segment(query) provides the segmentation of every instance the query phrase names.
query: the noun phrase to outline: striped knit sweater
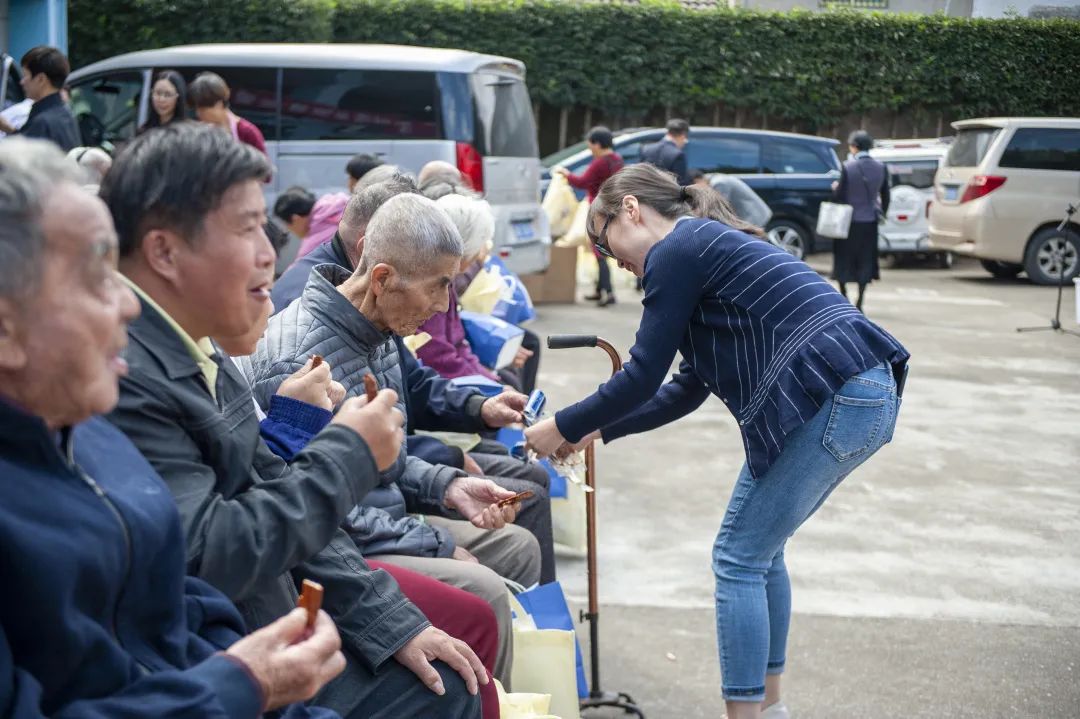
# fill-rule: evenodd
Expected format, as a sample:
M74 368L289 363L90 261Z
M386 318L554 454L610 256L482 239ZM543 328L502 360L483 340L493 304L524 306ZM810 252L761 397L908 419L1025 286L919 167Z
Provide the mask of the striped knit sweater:
M629 362L593 395L557 413L556 422L565 439L573 442L599 428L605 441L658 427L694 411L712 393L720 398L738 421L751 475L761 478L782 451L786 436L810 420L849 378L887 361L899 377L910 355L901 344L857 310L812 268L767 242L712 220L682 217L670 234L650 249L645 261L643 315ZM682 358L679 372L666 384L662 384L677 350Z

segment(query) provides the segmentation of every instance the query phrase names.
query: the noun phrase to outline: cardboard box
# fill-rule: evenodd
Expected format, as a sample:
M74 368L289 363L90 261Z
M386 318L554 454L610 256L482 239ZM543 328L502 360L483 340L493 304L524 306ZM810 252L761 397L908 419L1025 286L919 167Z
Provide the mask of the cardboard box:
M534 304L574 304L576 297L578 248L574 247L561 247L552 245L549 268L544 272L520 276Z

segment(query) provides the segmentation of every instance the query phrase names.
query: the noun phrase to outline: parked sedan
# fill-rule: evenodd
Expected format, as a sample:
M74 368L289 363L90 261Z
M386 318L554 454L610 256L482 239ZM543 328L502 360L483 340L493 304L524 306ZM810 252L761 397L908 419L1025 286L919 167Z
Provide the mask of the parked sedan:
M689 168L708 173L723 173L737 176L753 189L768 205L773 215L766 228L770 240L798 258L815 251L825 251L831 248L830 240L816 236L814 232L820 203L831 198L831 184L839 177L840 163L835 150L838 141L826 138L772 131L714 127L692 127L686 150ZM663 128L619 131L615 137L614 148L627 164L639 163L643 147L660 140L666 134ZM582 172L592 158L583 143L578 150L572 147L544 158L541 182L545 191L553 167L564 167L575 173Z

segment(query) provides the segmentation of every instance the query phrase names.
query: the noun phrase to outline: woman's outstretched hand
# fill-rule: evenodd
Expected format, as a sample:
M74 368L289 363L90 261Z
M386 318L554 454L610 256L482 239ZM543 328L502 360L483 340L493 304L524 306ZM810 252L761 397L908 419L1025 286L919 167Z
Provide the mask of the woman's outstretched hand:
M548 418L526 429L525 434L528 449L532 450L537 456L542 458L550 456L566 443L566 439L561 435L554 418Z

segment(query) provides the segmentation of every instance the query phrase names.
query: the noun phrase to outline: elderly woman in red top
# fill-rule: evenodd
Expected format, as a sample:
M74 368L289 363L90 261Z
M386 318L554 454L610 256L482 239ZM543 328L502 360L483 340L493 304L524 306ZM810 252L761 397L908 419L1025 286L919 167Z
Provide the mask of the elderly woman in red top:
M572 174L565 168L557 168L553 171L564 176L572 187L587 191L587 200L591 205L603 183L623 167L623 159L613 150L613 134L608 127L598 126L591 129L586 137L587 144L594 158L581 175ZM596 252L595 247L593 251L597 258L599 269L596 293L585 298L596 301L601 308L614 303L615 299L610 270L606 258Z

